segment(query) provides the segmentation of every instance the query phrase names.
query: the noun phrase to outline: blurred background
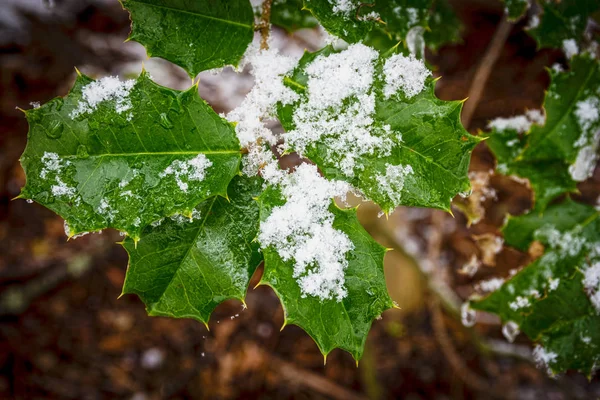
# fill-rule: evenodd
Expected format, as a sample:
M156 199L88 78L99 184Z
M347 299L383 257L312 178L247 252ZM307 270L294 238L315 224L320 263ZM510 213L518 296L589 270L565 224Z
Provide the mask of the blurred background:
M115 74L125 79L139 74L143 63L158 83L181 90L192 84L183 70L159 59L148 59L141 44L126 42L130 19L117 0L0 0L0 399L8 399L314 399L558 399L595 399L600 397L600 381L574 373L550 378L531 361L529 342L521 335L511 344L502 335L499 319L481 314L474 328L465 328L461 322L460 303L476 290L478 280L508 276L511 269L525 265L531 256L499 245L499 229L507 213L520 214L531 206L531 193L525 183L490 174L495 161L483 143L475 151L471 165L474 194L468 199L457 199L452 215L430 210L400 208L388 218L378 218L379 208L366 203L359 208L359 219L379 242L396 250L388 253L385 261L388 289L401 309L388 311L373 324L364 355L358 367L350 355L337 349L328 356L326 366L314 342L300 329L291 325L280 331L284 316L278 300L270 288L249 289L246 309L237 301L226 302L215 310L209 330L196 321L147 317L142 302L131 294L118 299L128 260L116 232L107 231L67 242L61 218L41 206L14 199L25 181L18 159L25 146L28 127L23 114L16 107L26 109L67 93L75 78L75 66L92 78ZM549 78L544 68L566 60L559 50L539 50L524 30L525 20L499 33L504 9L498 1L452 0L451 4L463 23L462 41L426 55L440 79L436 88L441 99L465 99L477 84L485 86L481 98L467 101L474 114L464 124L475 134L495 117L519 114L541 106ZM226 70L220 75L200 74L200 94L220 113L235 107L252 85L252 77ZM323 34L317 29L289 34L276 30L276 45L289 54L300 54L306 48L313 51L322 45ZM493 37L501 36L495 64L486 83L476 81L481 63ZM580 185L580 200L594 205L600 189L600 168L591 179ZM298 163L297 157L288 157L283 163ZM469 226L464 212L477 222ZM250 286L258 282L259 270Z

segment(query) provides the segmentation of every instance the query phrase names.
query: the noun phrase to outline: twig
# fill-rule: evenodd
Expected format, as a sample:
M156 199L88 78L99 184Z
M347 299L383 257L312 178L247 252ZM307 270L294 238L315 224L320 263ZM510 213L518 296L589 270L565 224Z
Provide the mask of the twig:
M269 353L269 368L290 382L306 387L328 397L341 400L367 400L367 398L343 387L320 375L299 367L291 363L284 361Z
M487 82L493 68L499 57L513 26L504 16L497 28L491 41L482 59L478 66L472 81L468 94L468 98L462 111L462 121L467 130L471 123L475 111L480 101Z
M265 50L269 48L268 41L270 33L270 24L272 1L274 0L264 0L262 5L261 22L260 26L261 42L260 46L261 50Z

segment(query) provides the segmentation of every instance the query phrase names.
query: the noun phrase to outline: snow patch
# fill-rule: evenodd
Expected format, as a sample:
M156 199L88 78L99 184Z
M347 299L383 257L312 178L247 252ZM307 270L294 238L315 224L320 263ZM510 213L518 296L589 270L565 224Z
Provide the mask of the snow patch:
M96 110L99 104L106 101L115 101L115 111L120 114L131 109L132 105L129 96L131 90L135 84L135 80L120 81L117 77L109 76L90 83L82 88L82 99L78 104L77 108L72 111L70 115L71 118L76 118L81 115L91 113Z
M159 174L159 177L163 178L170 175L173 175L180 190L187 193L188 189L188 182L193 181L199 181L197 182L204 181L206 169L213 165L211 161L203 154L199 154L194 158L186 161L174 160L163 172Z
M347 183L340 181L329 181L321 177L314 165L302 164L293 173L271 174L271 183L277 185L286 201L284 205L275 207L267 219L261 223L258 240L263 249L272 246L285 262L293 260L293 275L300 287L303 296L315 296L322 300L334 299L340 301L347 296L344 273L348 265L346 254L355 247L345 233L333 227L334 216L329 210L332 197L343 196L351 189Z
M427 68L422 60L417 59L412 54L407 57L401 54L395 54L385 61L383 69L385 82L384 91L385 99L389 98L400 90L410 99L423 91L425 87L425 82L427 78L431 76L431 72Z

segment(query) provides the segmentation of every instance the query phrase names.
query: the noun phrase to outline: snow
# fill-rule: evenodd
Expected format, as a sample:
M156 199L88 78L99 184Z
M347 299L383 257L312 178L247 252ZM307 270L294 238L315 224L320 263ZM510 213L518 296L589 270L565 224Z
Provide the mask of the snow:
M45 152L41 159L43 166L39 176L43 179L46 179L47 175L52 172L56 173L60 173L64 167L62 161L57 153L49 152Z
M120 114L131 109L132 105L129 96L131 90L135 84L135 80L129 80L122 82L116 77L112 76L108 76L87 85L82 89L82 99L78 104L77 108L72 111L70 115L71 118L77 118L78 116L90 113L96 110L99 104L108 101L115 101L115 111Z
M479 290L483 292L484 293L488 293L493 292L497 290L504 284L505 280L502 278L491 278L491 279L479 282L478 285Z
M401 90L406 97L410 99L423 91L425 87L425 82L427 78L431 76L431 72L427 68L422 60L417 59L412 54L407 57L401 54L395 54L385 61L383 69L385 82L384 91L384 95L386 99L397 93Z
M575 116L577 117L577 121L584 134L588 132L592 126L598 122L600 118L600 101L596 96L591 96L585 100L579 101L576 105Z
M586 243L586 239L572 232L568 232L562 233L551 225L545 225L534 232L534 238L542 241L548 243L551 248L557 250L561 256L568 256L573 257L578 255L585 247Z
M159 177L163 178L170 175L173 175L180 190L187 193L188 189L188 182L193 181L204 181L206 169L213 165L211 161L203 154L200 154L192 159L184 161L178 160L174 160L163 172L159 174Z
M600 312L600 262L596 262L583 271L584 273L583 284L588 294L593 305L599 314Z
M576 41L573 39L565 39L562 44L563 46L563 50L567 59L571 58L575 55L579 53L579 48Z
M528 298L521 296L517 296L514 302L509 303L509 307L514 311L531 306L531 304Z
M406 177L410 175L414 172L411 166L395 165L386 164L386 171L385 175L379 174L376 175L376 180L379 186L379 190L387 195L394 204L398 204L401 202L402 192L405 183Z
M62 180L58 175L56 178L56 182L57 184L52 186L51 189L53 195L56 196L65 196L71 198L75 196L76 194L76 189L73 187L71 187L64 182Z
M557 359L558 355L555 353L550 351L550 352L545 349L540 345L536 345L533 351L533 356L534 360L539 367L543 367L548 368L551 363L555 363ZM547 370L550 372L550 369Z
M600 130L594 136L591 144L581 147L577 155L575 162L569 168L569 172L574 180L580 182L584 181L592 176L599 157L598 152L598 148L600 144Z
M488 128L498 130L496 131L502 132L508 130L513 130L519 133L524 133L528 131L533 124L542 126L545 122L545 114L540 110L529 110L524 115L520 115L507 118L500 117L489 122Z
M359 2L355 0L329 0L329 3L333 6L332 10L334 14L340 14L346 16L350 16L353 11L359 6Z
M391 138L392 133L388 125L378 126L374 124L375 102L375 94L373 90L375 63L379 55L376 50L361 44L353 44L345 50L328 56L320 55L306 67L307 83L307 98L298 105L292 118L296 128L286 133L286 150L294 150L302 154L312 145L317 142L324 144L325 152L324 157L327 162L336 164L348 178L354 176L356 169L363 169L362 165L357 165L359 157L366 155L388 156L393 145Z
M285 262L293 260L293 276L297 281L303 296L314 296L322 300L334 300L341 301L346 295L344 272L348 266L347 253L355 247L345 233L333 227L334 216L329 210L332 197L344 196L350 188L347 183L339 181L329 181L321 177L314 165L301 164L292 174L270 174L272 183L276 183L286 201L284 205L275 207L267 219L261 223L258 240L263 249L272 246Z
M254 86L240 105L228 114L227 119L232 122L236 122L236 132L242 146L245 147L261 138L270 144L276 144L276 139L272 133L264 124L263 119L276 118L276 106L279 101L284 105L292 103L298 99L298 95L292 90L284 85L282 78L296 67L298 59L292 57L281 55L276 48L265 50L257 49L254 43L251 48L246 54L242 63L252 65L251 73L254 77Z

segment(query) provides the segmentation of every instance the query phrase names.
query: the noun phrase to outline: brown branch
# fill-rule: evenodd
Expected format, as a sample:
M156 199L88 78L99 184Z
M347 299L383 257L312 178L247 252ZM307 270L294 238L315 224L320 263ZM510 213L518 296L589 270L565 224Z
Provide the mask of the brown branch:
M497 28L491 41L477 68L468 93L468 99L465 104L462 111L462 124L468 129L470 125L476 109L480 101L491 72L499 57L513 26L504 16Z
M264 50L268 49L268 41L270 33L270 24L271 12L272 4L273 0L264 0L262 5L262 9L260 26L261 42L260 49Z

